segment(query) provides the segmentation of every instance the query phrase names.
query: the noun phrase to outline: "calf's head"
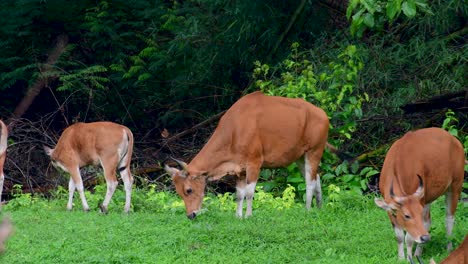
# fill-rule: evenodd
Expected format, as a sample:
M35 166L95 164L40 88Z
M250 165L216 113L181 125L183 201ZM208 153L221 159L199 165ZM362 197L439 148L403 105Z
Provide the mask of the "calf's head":
M390 194L391 202L386 202L382 199L376 198L375 202L377 206L387 211L391 219L393 224L404 228L413 238L418 243L424 243L430 240L430 237L424 225L423 214L424 207L421 200L424 195L424 189L421 177L418 174L419 182L419 186L415 193L405 196L396 196L393 191L393 182L390 187Z
M181 170L167 166L166 164L165 168L166 172L171 175L174 184L177 192L182 198L185 204L187 217L191 219L195 218L200 211L204 195L204 192L206 184L206 178L199 173L189 172L187 168L187 164L181 161L176 161L184 168Z

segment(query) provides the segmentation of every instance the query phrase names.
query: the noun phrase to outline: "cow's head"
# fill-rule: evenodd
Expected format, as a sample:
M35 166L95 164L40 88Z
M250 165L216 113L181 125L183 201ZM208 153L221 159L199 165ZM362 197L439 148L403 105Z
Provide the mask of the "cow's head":
M393 191L393 182L390 187L390 196L392 201L387 203L382 199L375 198L375 203L381 208L387 211L389 215L392 219L392 223L404 228L414 239L418 243L424 243L430 240L430 237L423 223L423 206L421 203L421 199L424 195L424 189L421 177L418 174L419 182L419 186L415 193L407 196L396 196Z
M167 173L171 175L174 184L177 192L182 198L185 204L187 217L191 219L195 218L200 211L204 195L204 191L206 184L206 178L199 173L189 172L187 164L184 162L176 160L183 168L183 170L176 169L165 165L165 169Z

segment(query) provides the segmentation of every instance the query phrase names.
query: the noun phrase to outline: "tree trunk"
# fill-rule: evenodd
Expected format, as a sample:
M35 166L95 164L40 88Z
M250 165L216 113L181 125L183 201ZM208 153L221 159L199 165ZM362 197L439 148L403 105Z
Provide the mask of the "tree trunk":
M36 81L29 87L26 94L18 105L15 109L13 113L13 117L18 118L22 116L28 109L31 105L35 99L50 80L57 78L58 77L44 77L43 74L40 74ZM65 35L61 35L57 37L57 38L55 47L51 51L44 65L41 67L39 69L41 73L45 73L51 70L58 60L61 55L65 52L68 44L68 37Z

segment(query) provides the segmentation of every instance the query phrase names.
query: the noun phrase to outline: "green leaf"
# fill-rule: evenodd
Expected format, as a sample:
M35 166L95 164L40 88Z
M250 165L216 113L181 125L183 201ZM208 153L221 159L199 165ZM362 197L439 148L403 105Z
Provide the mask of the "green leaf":
M299 183L304 181L305 180L301 177L288 177L287 180L287 182L292 183Z
M400 7L401 2L396 0L392 0L388 2L387 1L386 9L387 7L386 12L387 16L390 20L391 21L395 18L396 14L400 12L401 9L401 5Z
M351 0L349 3L346 13L347 20L348 19L350 18L352 13L360 1L358 0Z
M342 178L344 182L350 182L355 176L351 174L346 174L348 175L344 175Z
M413 18L416 14L416 8L415 1L413 0L410 0L403 2L402 7L403 13L409 18Z

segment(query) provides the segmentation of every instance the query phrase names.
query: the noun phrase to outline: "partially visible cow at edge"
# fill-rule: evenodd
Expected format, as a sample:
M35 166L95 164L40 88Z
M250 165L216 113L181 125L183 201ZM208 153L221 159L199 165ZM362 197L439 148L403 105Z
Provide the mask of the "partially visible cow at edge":
M439 263L440 264L468 264L468 234L467 234L462 242L457 249L452 252L448 257ZM436 262L432 259L431 258L430 264L436 264Z
M8 141L7 143L8 133L8 129L6 125L0 120L0 203L1 201L2 194L4 182L5 177L3 169L6 158L6 153L7 147Z
M92 123L77 123L70 126L64 130L54 149L44 146L45 151L50 157L54 167L59 168L70 174L69 189L69 200L66 208L71 211L73 204L73 195L76 187L80 196L84 210L89 212L89 207L84 194L84 189L82 179L80 172L80 168L87 165L96 165L100 164L103 169L107 187L106 196L101 206L102 213L107 213L108 205L118 184L116 176L116 168L119 171L124 184L126 195L126 200L124 210L127 214L130 210L133 179L130 169L130 165L133 149L133 135L129 128L112 122L96 122Z
M236 185L237 195L237 206L236 215L242 218L244 198L248 201L245 217L252 215L252 202L259 173L261 168L271 168L284 167L296 161L304 176L306 183L306 207L310 209L313 196L316 196L317 207L320 207L322 197L320 179L317 170L328 138L329 121L325 111L303 100L272 96L267 96L260 92L254 92L239 99L223 116L214 132L206 144L187 166L186 162L178 161L183 170L165 166L166 171L171 175L177 192L184 200L188 219L193 219L200 211L207 180L217 180L226 175L235 175L237 179Z
M431 225L430 212L430 206L433 201L445 193L446 201L446 227L447 235L451 236L454 223L454 216L462 188L464 173L464 167L465 159L463 147L457 139L441 128L427 128L407 133L392 145L386 156L381 173L379 187L384 199L375 199L375 204L387 212L395 232L398 245L398 255L401 260L405 258L403 239L406 243L408 261L412 261L412 247L414 242L418 243L414 256L420 256L422 252L421 244L430 240L429 230ZM450 251L453 243L449 242L446 248Z

